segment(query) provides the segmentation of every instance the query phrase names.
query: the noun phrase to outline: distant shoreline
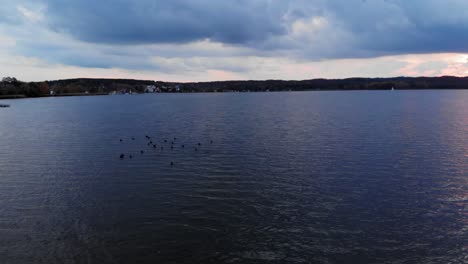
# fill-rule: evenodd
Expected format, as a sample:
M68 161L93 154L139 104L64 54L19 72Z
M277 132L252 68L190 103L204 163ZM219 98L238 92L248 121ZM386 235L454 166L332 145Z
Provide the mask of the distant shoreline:
M348 92L371 91L391 91L393 90L373 89L360 89L350 90L328 89L316 89L314 90L293 90L289 91L285 90L271 91L249 91L251 92L243 91L235 91L213 92L206 91L196 92L173 92L151 93L134 93L130 95L158 94L207 94L236 93L270 93L293 92L324 92L328 91L341 92ZM72 94L68 94L50 95L29 97L22 95L0 96L0 101L3 100L32 99L30 98L49 98L70 97L74 97L87 96L85 97L94 96L117 96L106 93L97 93L93 94L87 93L74 93ZM468 88L450 89L446 89L428 88L426 89L396 89L393 91L447 91L464 90L468 90ZM128 94L117 94L123 96Z
M237 81L191 82L184 83L178 82L167 82L147 80L119 79L92 79L86 78L36 82L22 82L14 78L4 78L5 81L0 82L0 99L9 99L58 96L89 96L113 94L168 93L204 93L227 92L269 92L292 91L348 91L371 90L459 90L468 89L468 77L442 76L444 77L406 77L384 78L359 78L337 79L316 79L297 81L271 80L257 81L253 80Z
M20 95L14 94L16 95L0 95L0 100L5 99L21 99L28 98L25 95L19 94Z
M65 97L84 96L100 96L109 95L106 93L97 93L93 94L79 93L71 93L73 94L68 94L52 95L36 96L30 97L23 95L2 95L0 96L0 100L5 100L18 99L37 98L42 98L61 97Z

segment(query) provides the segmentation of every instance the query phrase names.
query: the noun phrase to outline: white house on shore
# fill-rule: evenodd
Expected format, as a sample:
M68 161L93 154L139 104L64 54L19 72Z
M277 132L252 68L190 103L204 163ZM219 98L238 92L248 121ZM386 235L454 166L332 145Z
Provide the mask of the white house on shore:
M157 89L155 85L147 85L145 89L145 92L148 93L154 93L158 90Z

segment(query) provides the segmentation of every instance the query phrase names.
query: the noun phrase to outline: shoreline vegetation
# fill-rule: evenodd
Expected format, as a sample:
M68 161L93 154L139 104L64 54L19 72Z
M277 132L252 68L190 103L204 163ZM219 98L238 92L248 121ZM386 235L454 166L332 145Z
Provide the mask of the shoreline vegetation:
M331 90L340 91L363 90L414 90L437 89L442 90L447 89L468 89L468 77L460 77L444 76L442 77L406 77L384 78L359 78L337 79L316 79L297 81L274 80L256 81L249 80L243 81L188 82L184 83L126 79L93 79L85 78L35 82L23 82L13 77L4 77L0 83L0 99L9 99L56 96L82 96L145 93L186 93L209 92L258 92L281 91L322 91Z

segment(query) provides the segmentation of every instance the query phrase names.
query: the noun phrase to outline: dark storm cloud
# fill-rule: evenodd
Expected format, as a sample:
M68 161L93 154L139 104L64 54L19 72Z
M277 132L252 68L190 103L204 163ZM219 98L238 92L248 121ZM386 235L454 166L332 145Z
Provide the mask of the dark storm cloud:
M327 54L328 57L362 57L392 54L435 52L462 52L468 50L465 44L468 39L468 15L465 11L468 7L468 2L464 0L414 0L410 1L396 0L280 0L233 0L229 1L209 0L142 0L138 1L110 0L97 1L93 0L68 1L56 0L46 0L48 24L56 31L67 33L80 40L95 43L121 44L186 43L204 39L231 44L239 44L259 49L296 48L298 43L282 41L276 48L274 43L279 38L288 36L295 20L318 16L326 18L330 27L324 32L316 33L318 38L324 38L338 31L346 32L347 37L328 42L328 46L337 50L336 54ZM320 53L320 49L305 49L304 54Z
M227 43L243 43L262 40L271 36L285 33L285 27L278 21L282 5L269 4L269 1L236 0L228 1L198 0L172 0L168 1L142 0L138 1L110 0L97 1L93 0L67 1L55 0L47 1L49 19L51 27L58 31L66 32L84 41L99 43L126 44L171 43L183 43L203 39L207 39Z
M235 58L259 57L264 58L288 58L302 62L346 58L370 58L386 55L449 52L468 52L468 0L134 0L2 0L0 7L0 37L15 39L15 48L10 48L9 53L40 58L51 62L86 67L164 70L160 64L179 65L178 59L194 59L190 67L204 69L205 64L197 64L197 57L203 62L213 60L217 62L209 69L225 69L225 63L229 69L243 68L243 61ZM174 61L164 60L173 57Z
M468 39L468 15L466 11L468 7L468 1L464 0L351 0L344 1L337 0L328 0L324 8L332 13L337 26L350 33L356 41L356 48L366 50L370 55L389 54L424 53L443 52L468 52L468 47L464 44Z

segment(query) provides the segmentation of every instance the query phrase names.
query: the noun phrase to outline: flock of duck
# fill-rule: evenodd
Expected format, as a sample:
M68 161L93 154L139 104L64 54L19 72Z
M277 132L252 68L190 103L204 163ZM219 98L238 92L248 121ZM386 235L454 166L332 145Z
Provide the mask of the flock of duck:
M158 149L162 151L166 148L173 150L178 147L182 148L183 149L187 149L191 147L189 145L183 144L178 143L177 138L173 136L172 140L165 139L158 143L155 139L153 142L153 138L147 135L145 135L146 144L148 148L154 149ZM133 159L134 156L131 154L120 153L120 159L123 160L126 158L131 159ZM197 152L201 147L203 143L199 142L193 145L193 151ZM140 155L141 155L145 154L145 150L140 150ZM214 144L213 140L209 140L207 144ZM135 137L131 137L130 141L135 141L136 139ZM175 165L173 161L171 161L169 165L173 166ZM120 142L123 143L125 139L121 138L120 137Z

